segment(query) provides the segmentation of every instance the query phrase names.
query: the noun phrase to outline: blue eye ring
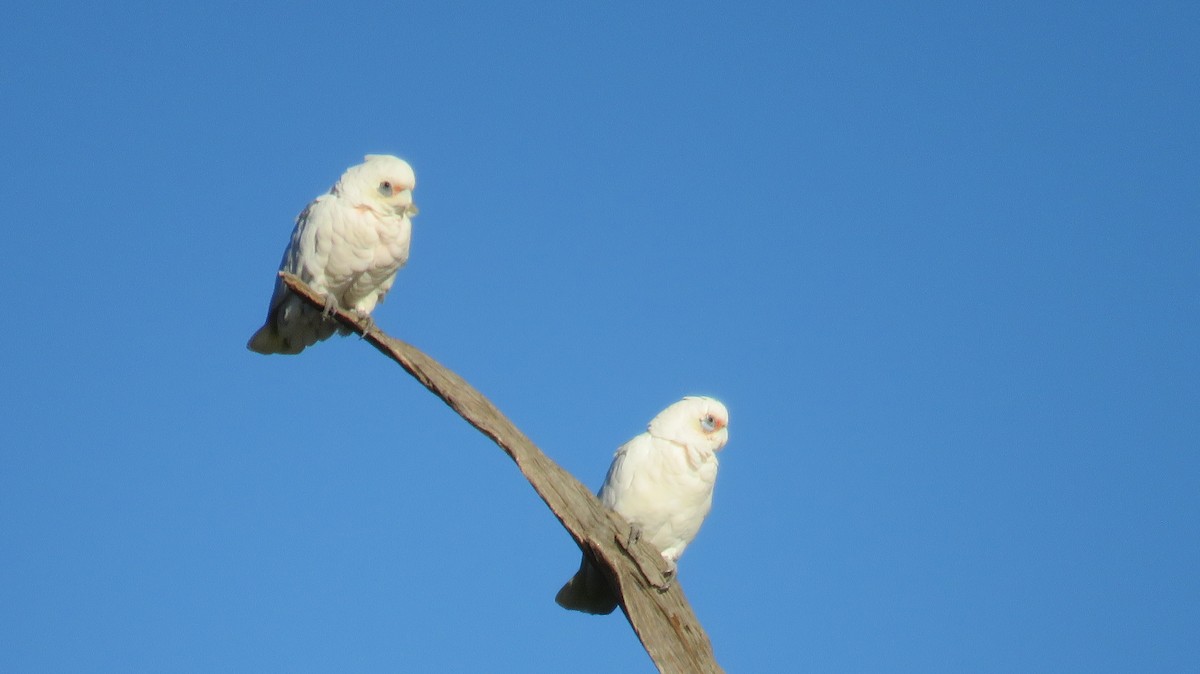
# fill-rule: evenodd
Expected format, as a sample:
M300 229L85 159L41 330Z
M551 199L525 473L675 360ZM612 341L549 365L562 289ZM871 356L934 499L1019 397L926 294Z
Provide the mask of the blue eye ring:
M716 428L716 420L712 414L707 414L700 420L702 428L707 432L713 432Z

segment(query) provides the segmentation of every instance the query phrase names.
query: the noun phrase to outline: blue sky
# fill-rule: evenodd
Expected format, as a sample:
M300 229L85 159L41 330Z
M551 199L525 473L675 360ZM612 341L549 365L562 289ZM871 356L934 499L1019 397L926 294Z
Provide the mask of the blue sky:
M578 550L508 459L398 368L357 339L334 339L295 357L258 357L243 346L263 318L275 268L297 212L365 153L392 152L412 161L419 179L412 260L374 317L383 329L422 348L481 389L558 463L598 487L613 450L683 394L715 394L732 415L712 516L681 562L681 581L728 671L1088 672L1185 671L1200 665L1200 200L1200 12L1194 3L812 4L356 3L64 3L14 8L0 29L0 190L5 202L1 371L6 382L0 446L0 671L650 671L650 663L623 619L562 612L551 598L576 567Z

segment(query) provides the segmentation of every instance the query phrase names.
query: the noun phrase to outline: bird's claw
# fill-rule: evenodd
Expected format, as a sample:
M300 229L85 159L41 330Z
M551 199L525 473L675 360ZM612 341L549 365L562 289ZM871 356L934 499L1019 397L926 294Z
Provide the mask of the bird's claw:
M672 569L661 572L661 582L657 582L651 581L650 584L660 594L668 592L672 587L675 577L675 571Z
M363 338L375 328L375 323L370 314L357 309L356 308L353 312L357 318L363 331L361 337Z
M329 320L336 311L337 307L336 299L330 294L326 294L324 297L324 305L321 313L323 320Z
M635 545L640 539L642 534L642 530L640 526L636 524L631 524L627 539L627 547Z
M663 584L655 587L661 593L667 592L671 587L675 579L678 566L676 561L664 555L663 559L668 567L662 574L663 580Z

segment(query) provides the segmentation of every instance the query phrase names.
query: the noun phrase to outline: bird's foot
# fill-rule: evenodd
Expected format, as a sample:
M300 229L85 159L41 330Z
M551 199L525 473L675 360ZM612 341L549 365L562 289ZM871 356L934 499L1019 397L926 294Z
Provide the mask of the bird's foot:
M363 331L360 337L364 338L369 333L375 328L375 322L369 313L362 311L358 309L354 309L353 312L359 321Z
M323 320L329 320L337 310L337 300L330 294L324 294L324 305L321 313Z
M677 568L677 564L676 560L664 554L663 559L669 568L663 572L663 583L655 588L661 593L668 591L671 587L676 576Z
M631 524L627 539L627 547L635 545L640 540L642 533L642 528L637 524Z

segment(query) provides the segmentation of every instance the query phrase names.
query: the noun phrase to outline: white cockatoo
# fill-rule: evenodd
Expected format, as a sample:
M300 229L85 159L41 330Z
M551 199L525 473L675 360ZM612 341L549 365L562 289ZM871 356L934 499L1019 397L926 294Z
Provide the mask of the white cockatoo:
M411 236L411 219L418 213L412 197L416 177L409 163L392 155L367 155L364 163L348 168L329 192L316 198L300 213L279 269L295 274L317 292L326 296L326 310L336 307L351 311L366 319L392 286L397 272L408 260ZM340 330L337 323L296 296L277 278L265 324L249 339L248 348L261 354L295 354Z
M647 431L635 437L617 450L599 495L603 504L630 522L634 535L646 539L658 549L673 574L679 557L697 534L711 506L718 465L717 453L728 441L728 411L722 403L710 397L686 397L660 412L649 424ZM557 593L556 602L565 608L595 614L609 614L617 607L617 598L604 576L585 555L578 573Z

